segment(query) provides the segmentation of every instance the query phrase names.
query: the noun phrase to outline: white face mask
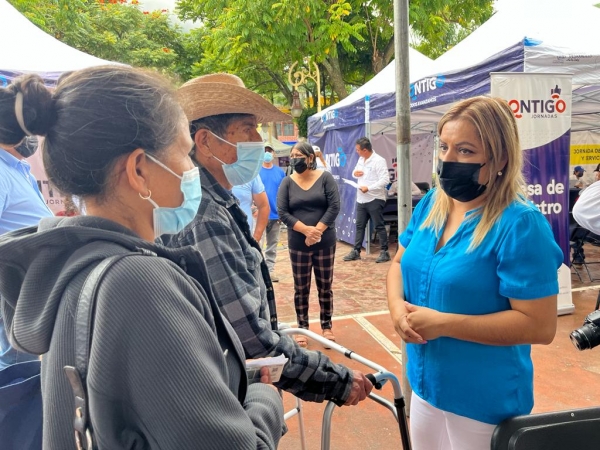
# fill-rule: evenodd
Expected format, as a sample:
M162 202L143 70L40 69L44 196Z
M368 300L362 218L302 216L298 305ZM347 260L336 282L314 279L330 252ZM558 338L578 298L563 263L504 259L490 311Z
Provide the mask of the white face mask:
M184 172L181 176L174 172L164 164L146 152L147 157L166 170L181 180L181 189L184 199L182 204L178 207L172 208L159 206L156 202L149 197L142 197L149 201L154 207L153 214L154 232L155 238L165 234L176 234L185 228L195 217L200 206L202 195L199 172L198 166Z
M211 132L218 139L236 148L237 159L234 163L228 164L225 163L213 154L213 157L223 165L224 174L229 182L234 186L242 185L251 181L258 175L264 159L264 143L260 142L239 142L235 145Z

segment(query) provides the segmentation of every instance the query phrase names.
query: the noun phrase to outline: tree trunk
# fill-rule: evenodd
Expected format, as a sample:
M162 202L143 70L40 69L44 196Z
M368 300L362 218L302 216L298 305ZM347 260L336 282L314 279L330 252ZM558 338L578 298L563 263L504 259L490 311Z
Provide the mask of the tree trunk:
M384 50L383 55L383 65L384 67L388 65L392 60L394 57L395 53L394 38L393 34L390 40L387 44Z
M329 56L327 59L322 62L323 67L325 68L329 76L333 91L335 92L340 100L348 96L348 94L343 78L342 72L340 66L338 57Z
M372 62L372 66L374 74L376 74L380 72L385 66L384 60L383 59L383 55L379 51L375 49L373 53Z
M373 48L372 66L374 74L378 73L382 70L393 60L394 56L394 39L393 35L386 45L382 53L377 49Z
M280 91L285 97L288 105L291 105L293 100L293 92L289 87L286 80L282 79L284 78L267 67L263 66L273 81L278 87Z

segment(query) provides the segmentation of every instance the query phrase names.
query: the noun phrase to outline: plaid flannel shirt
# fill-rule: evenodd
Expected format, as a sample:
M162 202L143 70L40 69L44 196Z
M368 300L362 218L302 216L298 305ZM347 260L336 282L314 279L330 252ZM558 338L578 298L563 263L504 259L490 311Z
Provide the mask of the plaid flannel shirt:
M292 338L271 329L269 309L267 302L267 288L272 286L267 272L267 287L261 272L262 253L251 245L240 227L248 226L245 215L239 207L235 198L221 186L205 168L200 167L202 194L201 205L193 222L177 235L163 237L164 244L170 247L194 246L200 251L206 263L214 294L221 311L234 328L244 348L247 358L259 358L284 354L289 360L279 381L274 385L307 401L320 402L330 399L342 405L350 394L352 383L352 373L347 367L335 364L323 353L300 348Z

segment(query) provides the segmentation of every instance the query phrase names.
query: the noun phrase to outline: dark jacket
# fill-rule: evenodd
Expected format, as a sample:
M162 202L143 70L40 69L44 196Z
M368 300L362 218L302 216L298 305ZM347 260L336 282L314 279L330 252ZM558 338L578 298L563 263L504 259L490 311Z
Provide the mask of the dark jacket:
M100 449L206 449L276 448L283 428L283 409L278 395L271 387L259 384L247 386L242 348L235 334L220 314L210 289L204 264L198 253L191 248L171 250L142 240L129 230L111 221L92 217L43 219L38 229L29 228L0 236L0 290L2 311L12 343L27 352L42 355L42 391L44 399L44 449L74 449L73 426L73 395L63 371L65 365L74 365L74 313L81 287L87 275L103 258L143 248L158 256L133 256L121 259L108 271L98 290L87 381L91 419Z

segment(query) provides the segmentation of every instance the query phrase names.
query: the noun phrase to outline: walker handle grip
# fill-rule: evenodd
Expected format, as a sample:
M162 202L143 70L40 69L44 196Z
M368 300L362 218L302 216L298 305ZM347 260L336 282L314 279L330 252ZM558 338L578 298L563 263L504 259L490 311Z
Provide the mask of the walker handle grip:
M373 384L374 388L378 390L382 389L383 385L386 383L387 379L383 378L379 379L377 376L381 374L379 372L375 374L365 374L365 377Z

